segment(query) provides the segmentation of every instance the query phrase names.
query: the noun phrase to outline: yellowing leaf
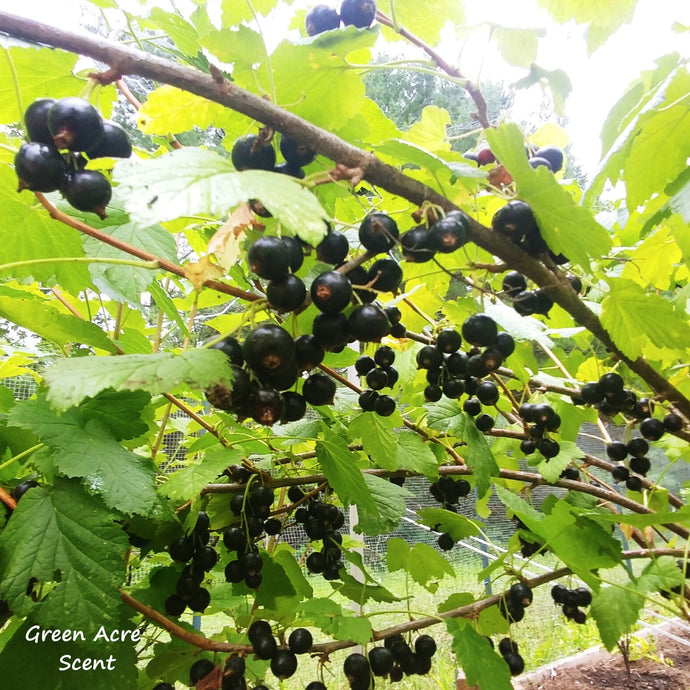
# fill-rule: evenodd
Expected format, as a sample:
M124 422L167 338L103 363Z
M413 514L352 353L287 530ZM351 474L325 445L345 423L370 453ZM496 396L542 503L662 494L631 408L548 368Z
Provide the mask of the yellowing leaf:
M420 121L414 125L405 133L404 138L409 141L428 151L450 150L450 144L447 140L446 135L446 128L450 123L450 115L445 109L434 106L428 106L423 109Z
M200 289L206 280L211 280L219 278L223 275L223 271L219 265L211 263L209 256L204 256L199 261L186 264L184 268L185 275L192 284L196 290Z
M226 271L232 267L239 257L241 252L240 243L240 235L248 228L263 229L264 225L256 220L255 215L248 204L241 204L231 214L211 238L208 244L208 253L214 255L219 265Z
M631 254L629 262L625 266L621 277L634 281L644 287L651 285L661 290L667 290L671 285L674 265L682 260L682 252L670 234L667 228L662 226L653 234L643 241L637 249Z
M223 115L225 107L175 87L165 85L152 92L139 111L137 121L138 126L144 133L164 135L170 133L178 133L188 131L196 127L205 129Z
M527 69L537 59L538 37L544 35L545 32L532 29L510 28L494 26L491 35L496 42L504 60L510 64Z

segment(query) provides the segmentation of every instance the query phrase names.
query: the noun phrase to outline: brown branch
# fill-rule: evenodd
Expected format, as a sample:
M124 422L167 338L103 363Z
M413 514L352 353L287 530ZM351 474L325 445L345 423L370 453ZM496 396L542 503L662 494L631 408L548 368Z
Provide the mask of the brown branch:
M17 505L15 499L11 495L6 492L4 488L0 487L0 501L3 503L9 508L13 510L15 509Z
M489 122L487 105L483 95L479 89L456 68L446 61L439 53L417 36L405 28L399 25L396 26L390 18L378 9L376 16L377 21L393 30L414 45L422 49L435 63L438 67L452 77L463 81L464 88L475 103L478 112L473 114L483 129L487 129L491 126Z
M214 641L198 634L187 631L151 607L140 602L125 591L120 590L120 595L123 602L172 635L185 642L201 649L218 652L251 654L254 648L248 644L237 644ZM373 630L372 640L386 639L394 635L430 627L450 618L475 618L481 611L494 605L503 597L502 593L489 596L467 605L443 612L438 615L419 618L380 630ZM685 549L645 549L622 552L622 560L646 558L657 558L662 556L685 557ZM324 643L317 643L312 646L308 653L327 655L335 651L352 647L359 644L351 640L340 640ZM569 568L564 567L530 579L524 579L523 582L532 589L573 573Z
M172 62L166 59L91 35L78 34L0 11L0 31L19 39L63 49L102 61L121 74L135 74L175 86L235 110L300 141L308 141L312 149L349 168L360 168L367 181L420 206L425 202L431 202L446 211L457 209L456 205L432 189L383 162L374 155L356 147L260 97L243 90L231 82ZM579 324L591 332L609 350L640 376L658 395L672 403L686 418L690 420L690 401L647 362L641 358L632 360L623 353L603 327L599 319L580 299L564 278L554 283L554 275L545 265L505 238L470 218L471 240L535 282Z
M119 240L75 218L64 213L51 204L49 200L41 193L35 193L36 198L47 211L50 217L102 242L140 259L157 263L160 268L179 277L186 278L184 268L167 260ZM247 292L216 280L205 280L203 286L248 301L254 301L261 299L259 295Z

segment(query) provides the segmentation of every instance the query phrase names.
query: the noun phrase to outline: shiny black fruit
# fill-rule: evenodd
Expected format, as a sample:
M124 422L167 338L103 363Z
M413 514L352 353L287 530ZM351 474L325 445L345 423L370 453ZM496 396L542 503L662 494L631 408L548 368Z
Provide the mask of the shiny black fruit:
M336 29L340 26L340 16L336 10L326 5L318 5L311 8L307 13L305 19L305 27L306 31L309 36L314 36L329 30Z
M104 135L104 127L102 118L96 109L89 103L81 98L67 97L57 101L48 112L47 124L57 149L68 149L72 151L86 151L96 148L100 143Z
M292 274L287 274L279 278L271 280L266 287L266 296L270 305L275 309L281 311L293 311L302 305L306 298L307 292L303 280Z
M475 346L489 346L495 341L498 332L496 322L489 316L482 313L471 315L466 319L462 326L462 335L464 340Z
M527 287L527 282L525 276L516 271L509 271L504 277L502 283L502 288L509 296L513 296L522 291L525 291Z
M346 25L353 25L358 28L366 28L370 26L374 20L376 13L376 4L374 0L343 0L340 10L340 15L342 22Z
M53 145L53 138L48 127L48 113L57 100L50 98L39 98L29 105L24 114L24 120L29 142L34 142Z
M470 233L469 225L465 216L459 212L451 212L444 218L435 223L430 229L431 240L434 247L437 251L444 253L450 253L456 250L462 246L468 241Z
M381 307L373 304L364 304L355 308L350 315L348 320L350 332L353 337L363 342L378 341L390 332L391 325L385 313Z
M30 489L39 486L35 480L24 480L19 482L12 492L12 495L15 501L19 501L22 496Z
M190 685L194 686L202 679L204 678L215 669L215 665L210 660L204 659L199 659L190 667Z
M504 206L495 213L492 219L492 227L494 231L499 232L509 237L513 242L518 243L530 232L538 231L535 219L530 206L526 202L518 200L513 200Z
M273 236L263 236L256 240L248 250L248 264L250 269L261 278L271 280L281 278L289 272L291 256L287 246L281 238Z
M235 141L231 153L231 159L234 167L239 171L251 169L256 169L272 171L275 165L276 155L272 144L264 142L258 135L249 135Z
M368 657L371 669L374 675L379 677L387 675L393 667L395 660L391 651L385 647L374 647L368 652Z
M330 231L321 241L316 247L317 258L322 262L335 265L344 261L349 251L349 242L343 233L336 231Z
M310 631L304 628L297 628L292 631L288 639L288 645L290 650L295 654L304 654L310 649L313 643L313 637Z
M103 137L97 146L91 149L84 151L90 159L94 159L103 157L118 158L129 158L132 153L132 146L129 137L123 128L118 124L113 122L105 121L103 124L104 132Z
M309 164L315 159L315 151L309 147L286 135L282 135L279 144L280 151L287 163L296 168L300 168Z
M106 217L105 209L112 196L112 188L107 178L100 172L93 170L75 170L66 176L60 190L69 204L80 211L96 213L102 220Z
M371 287L378 291L387 292L393 292L399 288L403 278L403 272L398 262L390 258L376 260L370 267L367 278L367 283L372 283Z
M249 395L247 402L247 408L250 415L256 422L266 426L271 426L281 420L285 411L285 402L280 394L277 390L270 388L259 388Z
M535 157L547 160L553 172L558 172L563 166L564 155L562 150L558 147L554 146L545 146L538 149L535 154Z
M53 146L35 142L32 142L21 146L14 159L15 171L19 180L18 191L26 189L37 192L51 192L57 190L62 184L66 170L66 166L62 157Z
M310 291L312 301L317 308L322 312L330 314L342 311L349 303L352 298L352 285L349 279L344 275L335 271L326 271L318 276L312 283Z
M362 222L359 229L359 239L363 246L370 252L375 253L379 253L387 251L393 248L399 236L399 231L396 222L388 215L381 213L370 213Z
M433 259L435 252L435 248L430 234L425 226L420 225L407 231L400 236L400 242L403 254L406 260L412 263L424 263Z
M341 312L333 313L321 313L316 316L312 323L312 334L320 346L325 350L331 352L339 352L347 345L351 337L349 330L349 322L347 316Z
M273 324L265 324L258 327L248 334L243 344L243 352L245 360L250 367L258 373L266 373L277 372L294 363L294 341L288 332L280 326Z
M316 406L332 404L336 390L336 385L332 378L322 373L315 373L308 377L304 382L302 392L304 399L309 403Z
M296 656L292 651L286 650L278 650L272 659L270 665L272 673L280 679L290 678L296 671L298 663Z
M298 336L294 342L296 364L301 371L309 371L315 368L322 362L325 355L324 350L313 335L306 335Z

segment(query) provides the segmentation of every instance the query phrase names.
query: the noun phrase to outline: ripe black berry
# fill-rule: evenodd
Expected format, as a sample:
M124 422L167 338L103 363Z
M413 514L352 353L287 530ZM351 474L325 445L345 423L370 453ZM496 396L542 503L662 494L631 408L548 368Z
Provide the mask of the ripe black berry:
M336 384L330 376L322 373L316 373L309 376L304 382L302 392L304 399L309 403L316 406L332 404L336 389Z
M373 304L362 304L354 309L348 318L350 332L353 337L363 342L378 341L383 337L389 333L391 325L385 313L381 307Z
M436 222L430 229L431 241L436 251L444 253L450 253L456 250L462 246L468 241L470 233L469 226L465 216L459 212L451 212L444 218Z
M393 667L395 660L391 651L385 647L374 647L369 652L368 657L373 675L381 677L387 675Z
M475 424L478 429L483 432L489 431L493 428L494 420L492 416L485 413L481 414L475 418Z
M427 369L433 369L441 366L443 362L443 355L436 347L430 346L423 346L418 352L416 356L416 361L418 368Z
M344 672L350 682L360 679L368 678L370 673L370 667L369 662L364 655L357 653L352 653L345 659L343 667Z
M291 651L295 654L302 654L307 652L311 647L313 643L313 637L310 631L304 628L298 628L292 631L288 639L288 645Z
M291 650L278 650L271 660L271 664L270 665L272 673L281 680L290 677L296 672L298 663L296 656Z
M510 670L511 675L515 676L521 674L524 670L524 661L520 655L513 652L509 652L508 654L502 655L507 664Z
M381 416L390 416L395 410L395 401L390 395L379 395L374 404L374 411Z
M318 275L312 283L310 290L312 301L321 312L331 314L342 311L349 303L352 297L352 285L349 279L344 275L335 271L327 271Z
M107 121L103 123L103 137L96 147L85 150L86 154L90 159L94 159L103 157L118 158L129 158L132 153L132 146L129 137L123 128L117 123Z
M215 665L210 660L204 659L199 659L190 667L190 685L194 686L202 679L204 678L215 669Z
M111 199L112 189L109 181L101 172L94 170L75 170L67 174L64 179L61 188L62 193L69 204L78 210L95 213L102 219L106 218L105 208Z
M363 246L369 251L373 253L378 253L387 251L393 248L399 236L399 231L396 222L388 215L381 213L370 213L362 222L359 229L359 239ZM371 0L361 0L372 4Z
M639 492L642 488L642 481L639 477L635 476L629 476L626 480L626 488L631 491Z
M664 434L665 430L664 423L660 420L650 417L649 417L640 422L640 432L645 439L652 441L656 441Z
M462 335L465 340L471 344L477 346L489 346L495 341L498 332L496 323L491 317L482 313L471 315L466 319L462 326Z
M29 141L45 144L54 145L53 138L48 128L48 113L57 100L50 98L39 98L29 105L24 114L24 120Z
M400 236L401 249L406 260L411 263L423 263L431 260L435 254L435 250L430 233L425 226L417 226L407 231Z
M507 235L513 242L518 243L528 232L538 230L535 219L530 206L523 201L517 200L513 200L504 206L495 213L492 219L492 227L494 231Z
M502 284L502 288L509 296L513 296L522 291L525 291L527 287L527 282L525 276L516 271L511 271L504 276Z
M455 540L447 533L443 533L439 535L437 540L438 546L443 550L451 550L455 544Z
M14 159L15 171L19 180L18 191L27 190L39 192L49 192L57 190L61 186L66 170L66 166L62 157L53 146L34 142L22 144Z
M634 438L628 443L626 447L629 454L634 457L641 457L645 456L648 452L650 447L648 441L643 438Z
M562 150L558 147L549 145L541 147L535 152L534 156L540 158L547 160L550 166L550 168L553 172L557 172L562 168L564 156Z
M270 281L266 287L266 296L270 305L275 309L281 311L293 311L302 305L306 298L307 292L303 280L292 274L285 274L285 275Z
M625 443L619 442L613 442L606 445L606 452L608 457L612 460L617 462L622 461L626 458L628 453L627 448Z
M345 235L337 231L331 231L326 235L316 247L317 258L322 262L335 265L344 261L349 251L349 243Z
M340 14L343 24L348 25L353 25L358 28L366 28L370 26L374 19L376 14L376 4L374 0L343 0L340 10Z
M318 5L311 8L307 13L305 19L305 27L306 31L309 36L314 36L326 31L336 29L340 26L340 17L335 9L325 5Z
M667 431L672 432L676 432L681 431L684 425L683 420L680 416L674 413L669 413L664 417L663 421L664 427Z
M247 257L250 270L260 277L269 280L275 280L283 277L288 273L290 266L290 255L284 242L281 238L273 236L262 236L254 242L249 249Z
M231 153L231 158L233 166L239 171L250 169L258 169L272 171L275 165L276 155L272 144L264 142L258 135L249 135L235 141Z
M87 151L98 146L104 135L104 128L102 118L96 109L90 103L80 98L68 97L59 100L49 109L47 121L48 128L58 149L68 149L72 151Z
M398 262L390 258L382 258L374 262L371 266L367 274L367 283L371 283L371 287L378 291L387 292L393 292L399 288L403 278L403 271Z
M460 348L462 341L461 335L457 331L450 329L445 329L438 333L436 340L436 346L443 354L451 354L455 352Z

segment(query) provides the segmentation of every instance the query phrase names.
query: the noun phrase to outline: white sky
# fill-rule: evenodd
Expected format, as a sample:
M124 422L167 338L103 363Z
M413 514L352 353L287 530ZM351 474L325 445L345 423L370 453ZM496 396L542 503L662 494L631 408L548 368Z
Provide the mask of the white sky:
M639 0L632 24L623 27L601 48L591 56L587 56L583 27L573 24L558 26L551 22L547 13L539 7L536 0L464 0L468 24L492 22L508 27L543 28L547 30L540 42L537 64L547 69L564 69L571 79L574 88L565 106L569 124L567 130L573 146L573 152L586 171L592 172L598 163L600 150L599 134L607 113L629 84L644 70L652 67L654 59L675 50L690 58L690 33L674 33L671 28L675 21L690 26L690 0ZM470 78L480 74L483 79L513 82L525 75L524 70L511 68L496 58L495 49L480 39L462 52L459 66ZM57 26L71 28L78 24L80 0L23 0L13 5L11 11L38 18ZM297 7L306 7L323 2L337 6L337 0L297 0L277 19L276 38L284 38L287 17ZM516 117L522 118L528 115L535 102L532 97L520 96L516 102ZM454 62L459 58L459 44L454 41L443 43L444 57ZM120 0L121 5L139 9L146 2L135 0ZM177 0L177 5L185 5L185 0ZM270 35L270 27L262 27ZM468 57L475 58L470 64Z

